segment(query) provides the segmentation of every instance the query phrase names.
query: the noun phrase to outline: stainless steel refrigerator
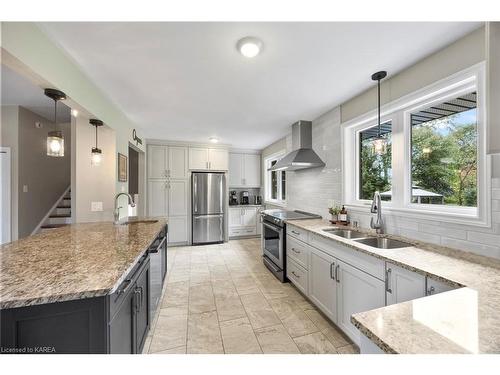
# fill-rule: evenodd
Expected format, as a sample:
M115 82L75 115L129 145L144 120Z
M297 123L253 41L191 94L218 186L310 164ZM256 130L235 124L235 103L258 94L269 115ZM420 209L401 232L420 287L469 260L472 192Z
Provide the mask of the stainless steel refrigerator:
M224 173L214 173L194 172L192 175L192 244L220 243L224 241L225 235L224 208L225 210L226 194L225 177Z

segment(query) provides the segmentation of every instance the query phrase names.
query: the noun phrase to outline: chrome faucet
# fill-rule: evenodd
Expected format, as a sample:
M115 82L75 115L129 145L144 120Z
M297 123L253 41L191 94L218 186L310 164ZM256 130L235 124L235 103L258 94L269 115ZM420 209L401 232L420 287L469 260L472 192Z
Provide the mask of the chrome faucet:
M383 229L384 223L382 217L381 197L379 191L374 192L374 197L372 202L370 211L377 214L376 219L376 221L374 221L374 217L371 217L370 228L375 229L378 234L382 234L383 233Z
M114 224L118 224L119 222L119 215L121 206L119 207L117 207L118 202L118 198L122 195L126 195L128 198L129 204L133 207L135 207L135 204L131 195L127 193L123 192L120 192L122 193L118 193L115 197L114 214Z

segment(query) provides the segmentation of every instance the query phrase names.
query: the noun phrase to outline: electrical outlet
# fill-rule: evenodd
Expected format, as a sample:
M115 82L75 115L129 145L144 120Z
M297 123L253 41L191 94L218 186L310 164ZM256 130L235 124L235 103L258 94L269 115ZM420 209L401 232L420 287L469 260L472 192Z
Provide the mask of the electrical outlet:
M28 185L23 185L23 192L26 193L28 192Z
M125 192L125 186L121 186L121 192Z
M91 202L91 211L94 212L99 212L103 211L103 202Z

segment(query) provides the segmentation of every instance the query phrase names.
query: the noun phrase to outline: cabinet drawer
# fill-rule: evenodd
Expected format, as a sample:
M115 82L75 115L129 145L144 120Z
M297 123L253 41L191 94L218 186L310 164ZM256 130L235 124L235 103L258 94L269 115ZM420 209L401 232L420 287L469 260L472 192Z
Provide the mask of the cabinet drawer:
M331 240L315 234L311 234L310 239L310 244L315 247L367 273L381 280L385 280L385 262L382 260L370 255L362 253L336 242L335 240Z
M286 234L301 240L303 241L307 241L308 236L308 232L306 230L292 226L288 226L286 230Z
M229 236L245 236L256 235L257 233L256 227L250 227L248 228L240 227L238 228L229 228Z
M307 270L308 268L308 260L309 252L308 245L300 241L289 235L287 235L286 248L286 254L296 262Z
M308 294L308 274L306 270L289 257L287 257L287 277L300 291L306 295Z

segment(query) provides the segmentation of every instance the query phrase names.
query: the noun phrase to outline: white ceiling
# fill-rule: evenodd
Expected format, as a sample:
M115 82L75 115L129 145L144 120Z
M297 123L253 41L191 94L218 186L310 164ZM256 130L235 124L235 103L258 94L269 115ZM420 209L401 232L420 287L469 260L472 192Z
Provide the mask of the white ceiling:
M384 69L393 75L480 26L480 23L338 23L108 23L88 23L39 23L40 27L76 61L87 75L115 102L128 117L142 128L148 138L206 142L210 136L218 136L220 141L237 147L260 149L288 133L290 124L300 119L311 120L374 84L369 77L373 72ZM256 59L246 59L237 52L235 46L238 39L249 35L258 37L264 42L264 50Z
M44 95L44 91L25 78L4 65L1 65L1 105L11 105L22 106L43 117L50 121L54 120L54 104L53 100ZM59 102L57 109L57 119L58 123L65 123L70 122L71 111L69 107Z

